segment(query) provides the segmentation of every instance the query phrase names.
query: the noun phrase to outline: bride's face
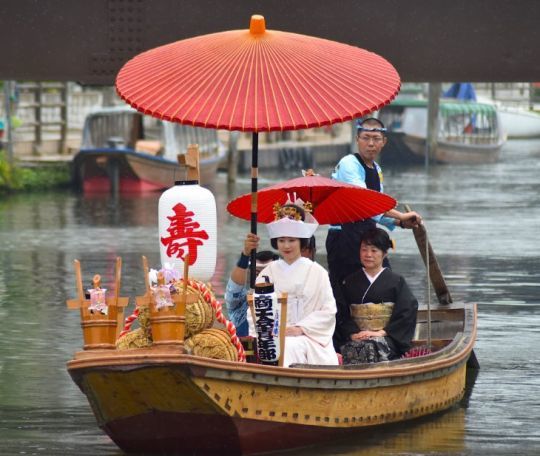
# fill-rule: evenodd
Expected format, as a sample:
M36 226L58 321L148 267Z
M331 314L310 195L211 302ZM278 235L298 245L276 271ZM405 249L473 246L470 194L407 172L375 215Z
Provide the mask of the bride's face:
M277 241L278 250L280 254L284 261L290 264L298 259L301 255L300 242L300 238L284 237L280 237Z

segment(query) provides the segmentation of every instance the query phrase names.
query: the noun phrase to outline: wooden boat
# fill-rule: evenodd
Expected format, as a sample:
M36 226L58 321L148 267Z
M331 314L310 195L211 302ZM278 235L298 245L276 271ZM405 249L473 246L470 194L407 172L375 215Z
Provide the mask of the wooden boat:
M432 353L425 355L376 364L342 367L297 365L289 368L216 360L188 355L177 346L155 345L149 348L125 350L89 350L78 352L67 365L70 375L88 399L99 425L121 449L127 452L190 454L250 454L296 448L319 443L360 431L364 428L398 422L432 414L449 408L461 400L465 389L468 363L475 361L473 350L476 334L476 304L450 304L431 309ZM426 308L419 310L414 345L425 346L428 325Z
M437 148L430 160L442 163L471 164L494 162L498 160L501 148L506 140L501 124L499 114L495 105L454 99L441 99L439 111L439 127ZM427 99L399 98L380 110L378 116L388 129L388 142L381 155L382 164L402 164L423 162L425 158L427 129Z
M73 179L76 185L85 192L139 192L160 190L174 185L175 180L184 180L185 172L178 164L177 155L186 151L190 144L198 144L200 153L200 177L202 186L209 184L214 180L219 163L225 155L225 149L219 140L216 130L180 125L145 116L128 107L107 108L89 114L85 121L81 150L75 155L73 162Z

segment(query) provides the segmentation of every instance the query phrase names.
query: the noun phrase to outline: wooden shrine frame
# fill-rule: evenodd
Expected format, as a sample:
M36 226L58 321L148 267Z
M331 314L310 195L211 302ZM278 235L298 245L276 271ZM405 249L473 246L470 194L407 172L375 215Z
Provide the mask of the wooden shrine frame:
M129 304L129 297L120 297L122 259L117 256L115 267L115 278L114 293L112 297L105 298L108 309L106 316L100 312L94 312L89 309L90 304L90 300L85 298L80 261L74 259L74 265L76 277L77 299L71 299L66 301L68 309L79 309L81 318L81 326L83 330L84 350L95 349L114 349L116 341L120 333L123 324L124 316L124 308Z
M150 284L148 262L146 256L142 256L142 261L146 291L144 295L136 297L136 303L137 307L148 307L150 310L150 323L152 330L152 336L153 342L152 347L157 346L175 346L184 351L185 323L186 305L197 302L199 298L198 294L191 292L187 289L189 263L189 255L186 255L184 263L184 268L183 287L182 292L171 296L175 306L157 309Z

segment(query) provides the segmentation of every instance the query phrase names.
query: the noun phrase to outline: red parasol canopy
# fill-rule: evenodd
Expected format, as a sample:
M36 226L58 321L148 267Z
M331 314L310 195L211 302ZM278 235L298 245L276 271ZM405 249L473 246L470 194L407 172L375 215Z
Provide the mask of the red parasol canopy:
M339 224L362 220L385 212L394 208L397 204L396 200L385 194L320 176L314 175L307 175L267 187L258 191L258 222L268 223L274 220L273 207L275 203L284 204L289 199L300 198L305 202L310 202L313 206L312 214L320 224ZM229 203L227 209L232 215L249 220L251 208L251 193L240 196Z
M374 53L352 46L319 38L281 31L266 30L263 16L253 15L249 30L236 30L200 36L175 42L141 53L126 63L117 76L116 85L119 95L129 104L143 113L166 120L203 127L257 132L311 128L345 121L368 114L390 102L399 93L400 77L394 67L387 61Z

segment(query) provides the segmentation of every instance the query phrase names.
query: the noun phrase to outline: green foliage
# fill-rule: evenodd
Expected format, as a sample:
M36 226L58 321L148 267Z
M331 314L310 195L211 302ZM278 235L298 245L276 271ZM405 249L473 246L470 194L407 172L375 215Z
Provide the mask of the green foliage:
M10 165L6 158L4 153L0 151L0 192L5 192L18 189L21 187L21 183L19 179L19 175L18 171L15 167Z
M15 166L11 166L5 157L4 153L0 152L0 193L8 193L16 191L37 191L64 186L67 186L70 182L70 175L67 165L53 166L47 166L32 168L26 168Z

